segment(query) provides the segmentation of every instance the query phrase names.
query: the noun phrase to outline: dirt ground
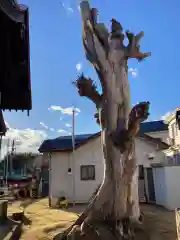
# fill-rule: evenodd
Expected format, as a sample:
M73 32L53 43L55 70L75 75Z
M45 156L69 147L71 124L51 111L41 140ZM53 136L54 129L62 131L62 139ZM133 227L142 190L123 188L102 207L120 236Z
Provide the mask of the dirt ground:
M32 203L27 201L24 203L19 202L15 202L10 205L8 211L9 216L14 212L19 211L21 205L25 204L26 208L25 213L26 217L26 221L23 230L22 235L20 239L28 240L43 240L52 239L56 234L65 230L68 226L72 224L78 216L83 210L85 206L81 205L82 206L71 207L67 210L51 209L49 208L47 199L43 199ZM152 240L177 240L176 233L175 214L160 207L145 204L140 207L145 214L145 222L146 230L152 234Z

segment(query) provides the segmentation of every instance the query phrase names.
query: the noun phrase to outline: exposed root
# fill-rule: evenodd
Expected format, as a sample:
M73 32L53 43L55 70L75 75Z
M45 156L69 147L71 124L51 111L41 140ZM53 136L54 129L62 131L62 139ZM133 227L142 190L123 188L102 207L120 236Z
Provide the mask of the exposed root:
M86 240L96 240L101 239L106 240L133 239L142 240L147 239L149 238L143 238L144 234L143 217L143 212L141 215L138 220L131 219L127 218L117 221L107 220L101 221L103 220L94 220L89 218L85 218L87 217L87 213L89 213L88 208L87 208L84 213L83 212L80 216L73 225L72 225L66 230L61 234L54 237L54 240L64 240L68 239L79 240L83 239ZM143 237L139 239L140 235L141 236Z
M147 239L147 237L143 231L143 229L141 225L138 221L136 223L130 219L128 218L124 218L124 219L114 222L116 221L100 221L88 220L83 224L83 228L77 225L73 226L73 227L69 233L62 239L75 240L101 240L99 239L106 240L132 240ZM63 238L59 238L57 239L61 239Z

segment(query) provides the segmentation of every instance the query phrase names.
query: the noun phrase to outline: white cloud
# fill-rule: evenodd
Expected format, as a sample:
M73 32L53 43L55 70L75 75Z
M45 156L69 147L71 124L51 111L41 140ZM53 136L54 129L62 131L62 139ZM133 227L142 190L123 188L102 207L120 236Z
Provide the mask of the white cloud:
M58 131L57 129L57 132L65 136L67 135L71 135L71 133L63 129L59 129Z
M26 129L18 129L10 127L10 126L6 121L6 125L8 128L8 130L5 137L3 137L2 142L1 155L1 159L7 152L7 148L8 138L11 146L13 140L15 140L16 152L38 152L38 149L40 145L47 137L47 133L43 130L36 130L28 128Z
M75 108L75 111L79 113L82 111L78 108Z
M63 2L62 5L63 9L68 13L73 13L74 12L73 8Z
M137 68L129 68L128 72L130 73L133 78L136 78L138 76L138 72Z
M80 62L76 64L76 68L77 72L80 72L82 69L82 64Z
M72 125L67 123L66 126L66 127L70 127L68 128L72 127Z
M48 126L46 125L42 122L40 122L40 125L46 129L48 129Z
M73 111L73 107L63 108L61 106L53 105L49 107L48 110L60 111L62 114L71 115L72 115ZM78 115L81 111L79 108L74 108L76 115ZM60 120L62 120L61 118Z
M78 11L82 10L80 9L80 5L78 5Z
M67 7L67 11L72 12L73 14L74 10L70 7Z
M168 111L167 113L162 116L161 115L161 120L164 120L169 117L172 113L173 112Z
M53 128L48 129L51 131L55 131L55 129Z
M60 129L58 130L57 131L57 132L61 133L64 132L68 132L66 130Z

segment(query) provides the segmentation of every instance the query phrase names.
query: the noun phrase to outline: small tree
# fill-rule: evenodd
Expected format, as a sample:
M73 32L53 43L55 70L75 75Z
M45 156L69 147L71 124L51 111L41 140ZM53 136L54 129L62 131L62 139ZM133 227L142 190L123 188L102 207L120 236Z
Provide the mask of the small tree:
M139 62L150 55L150 53L142 53L140 50L139 41L143 35L143 31L136 35L128 31L124 35L122 25L114 19L112 19L111 30L109 33L104 24L97 22L97 9L90 7L88 1L83 1L80 6L81 8L83 36L83 43L87 59L91 62L97 73L102 87L102 94L99 94L92 80L81 75L74 83L78 89L80 96L85 96L95 103L97 110L95 116L102 129L102 140L105 168L104 180L96 195L86 210L77 220L74 226L81 226L80 230L84 235L84 239L113 239L133 239L133 229L134 223L139 223L140 212L139 208L138 187L138 170L135 155L135 145L134 138L139 129L140 122L144 121L148 116L149 102L142 102L134 106L130 111L130 97L128 79L128 68L127 61L131 58L136 58ZM75 227L67 230L64 236L71 230L68 236L76 239L77 228ZM129 43L126 47L123 43L125 35L128 39ZM90 238L90 231L92 235Z

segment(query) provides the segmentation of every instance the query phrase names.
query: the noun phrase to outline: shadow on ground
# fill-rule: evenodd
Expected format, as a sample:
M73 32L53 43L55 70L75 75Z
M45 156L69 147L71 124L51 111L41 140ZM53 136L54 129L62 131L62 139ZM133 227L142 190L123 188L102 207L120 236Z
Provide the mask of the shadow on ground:
M0 224L0 238L1 240L6 238L5 237L13 232L15 228L19 225L19 223L14 221L13 220L8 218L3 224Z

